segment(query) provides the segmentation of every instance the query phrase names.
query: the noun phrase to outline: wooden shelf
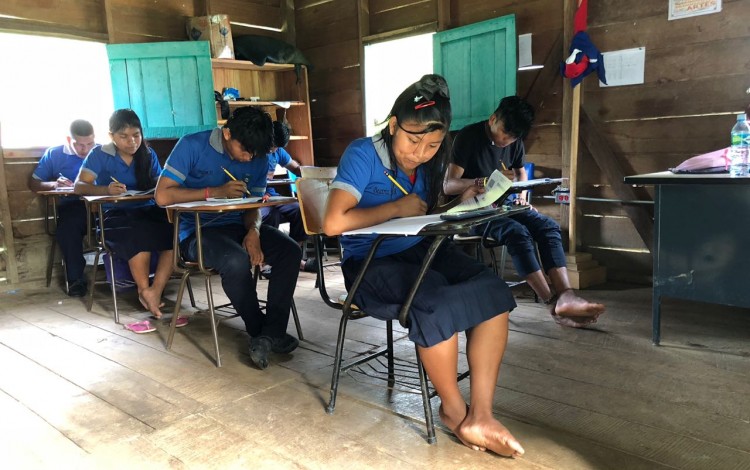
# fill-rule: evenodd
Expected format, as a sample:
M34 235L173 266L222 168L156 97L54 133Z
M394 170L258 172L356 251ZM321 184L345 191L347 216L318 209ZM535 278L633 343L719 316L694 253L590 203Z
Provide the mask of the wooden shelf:
M303 106L307 103L300 101L296 101L276 100L276 102L270 101L259 101L237 100L232 101L227 101L230 107L259 106L273 106L282 107L275 103L282 102L289 102L291 106Z
M307 140L310 138L307 136L303 136L294 135L290 136L290 141L295 140Z
M276 64L268 62L262 66L257 65L250 61L227 59L211 59L212 67L215 68L225 68L239 70L271 71L288 71L296 69L294 64Z

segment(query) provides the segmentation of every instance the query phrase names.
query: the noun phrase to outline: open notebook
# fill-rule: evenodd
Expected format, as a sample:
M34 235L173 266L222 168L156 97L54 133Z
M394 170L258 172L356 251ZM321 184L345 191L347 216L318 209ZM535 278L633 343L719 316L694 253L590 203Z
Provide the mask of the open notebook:
M523 191L537 186L561 183L562 178L548 178L534 179L525 181L513 182L502 174L499 170L495 170L489 177L485 186L485 192L465 201L453 207L446 212L450 214L471 211L487 207L495 203L502 203L511 193Z

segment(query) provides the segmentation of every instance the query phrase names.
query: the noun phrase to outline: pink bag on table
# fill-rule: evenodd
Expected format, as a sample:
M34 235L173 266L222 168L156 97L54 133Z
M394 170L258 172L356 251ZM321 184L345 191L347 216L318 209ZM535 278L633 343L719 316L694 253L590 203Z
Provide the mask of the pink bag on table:
M684 161L676 167L668 169L673 173L728 173L730 164L729 147L716 151L692 157Z

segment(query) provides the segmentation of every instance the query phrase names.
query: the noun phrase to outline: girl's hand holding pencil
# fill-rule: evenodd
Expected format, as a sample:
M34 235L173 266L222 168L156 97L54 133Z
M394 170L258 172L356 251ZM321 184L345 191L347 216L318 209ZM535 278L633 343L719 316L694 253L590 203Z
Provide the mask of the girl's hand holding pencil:
M127 189L126 185L122 184L118 180L111 176L112 182L107 186L107 191L109 195L118 195L124 193Z

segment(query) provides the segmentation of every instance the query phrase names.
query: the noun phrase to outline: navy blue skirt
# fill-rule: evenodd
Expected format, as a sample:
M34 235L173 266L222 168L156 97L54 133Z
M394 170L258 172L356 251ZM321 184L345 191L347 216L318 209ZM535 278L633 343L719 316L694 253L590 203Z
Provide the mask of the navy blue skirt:
M108 248L114 253L117 258L128 260L140 252L159 252L173 249L173 227L167 218L165 210L155 205L148 206L129 209L111 209L105 212L105 238Z
M440 248L415 297L410 309L409 339L422 347L431 347L452 337L455 333L467 330L485 321L516 308L516 303L508 286L487 267L467 255L448 240ZM397 320L402 305L415 281L432 239L425 239L420 243L400 253L373 260L370 265L353 301L369 315L384 320ZM364 260L349 259L342 266L347 290L351 288Z

